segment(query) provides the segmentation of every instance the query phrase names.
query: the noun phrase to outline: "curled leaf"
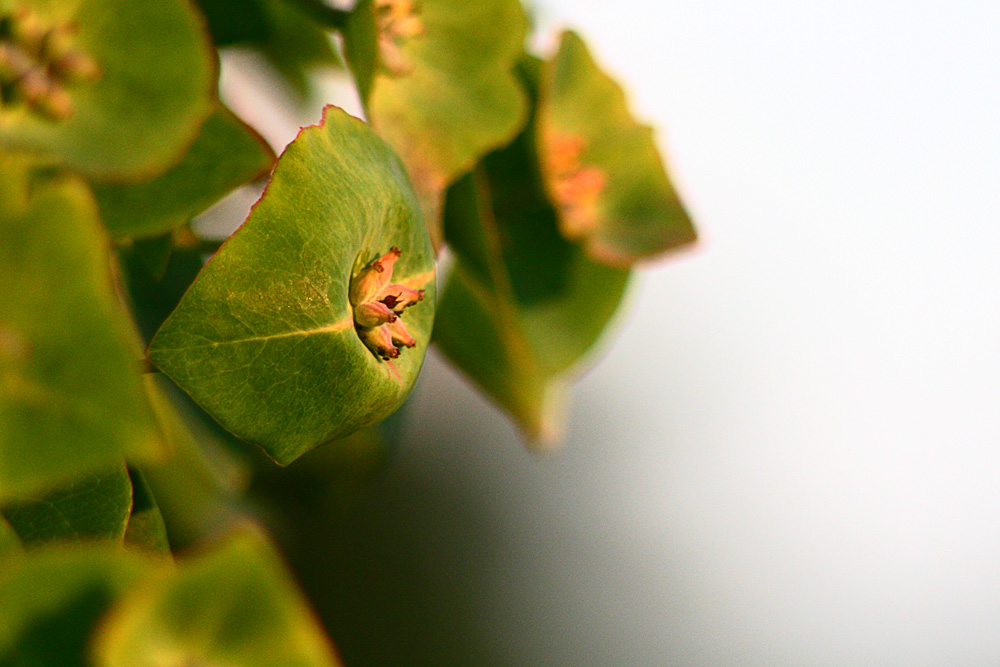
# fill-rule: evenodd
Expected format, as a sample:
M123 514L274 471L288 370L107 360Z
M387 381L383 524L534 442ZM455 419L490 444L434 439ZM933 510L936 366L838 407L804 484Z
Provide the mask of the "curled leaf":
M555 58L543 67L539 96L537 132L540 157L547 191L558 212L560 230L567 239L580 243L595 260L614 266L627 266L696 240L695 230L666 172L651 129L637 122L629 112L622 88L597 67L581 38L572 32L565 32Z
M434 258L418 205L397 157L364 123L333 107L327 107L321 125L305 128L280 158L269 186L242 227L215 255L152 340L149 350L151 360L226 428L241 438L259 444L279 463L286 464L312 448L347 435L390 414L408 394L423 361L434 315ZM406 311L407 328L417 344L400 355L372 353L365 327L357 328L350 288L355 284L355 303L369 302L383 286L371 266L395 247L400 251L392 266L391 280L410 289L426 289L428 298ZM371 286L356 287L375 275Z

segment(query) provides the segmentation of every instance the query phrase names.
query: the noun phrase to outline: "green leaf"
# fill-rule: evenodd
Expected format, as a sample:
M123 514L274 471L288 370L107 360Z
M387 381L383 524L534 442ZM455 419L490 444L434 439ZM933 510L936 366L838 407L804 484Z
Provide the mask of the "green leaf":
M420 2L360 0L344 33L346 55L367 106L372 124L402 158L419 199L435 246L441 244L440 217L442 197L446 188L487 152L510 141L525 124L526 97L513 72L526 38L527 20L518 0L424 0Z
M230 460L221 460L219 447L214 434L203 428L195 430L200 424L175 399L184 395L165 377L158 373L146 376L146 387L172 455L167 459L144 466L142 475L150 488L164 522L169 544L175 548L182 548L192 544L209 533L217 531L220 524L227 520L228 505L235 502L235 492L241 490L247 483L242 479L249 476L234 468Z
M132 495L131 513L123 536L125 544L152 554L170 556L170 550L165 523L152 491L141 472L136 468L129 466L128 475L131 481Z
M315 68L340 68L344 65L332 44L327 30L310 18L300 2L293 0L199 0L198 2L206 17L213 40L217 46L248 45L256 48L266 55L298 94L305 95L309 92L308 73Z
M311 90L308 75L311 70L322 68L342 69L343 63L333 46L328 32L312 20L290 0L261 0L269 25L268 39L261 45L263 51L298 94L306 98Z
M651 128L638 123L629 113L623 89L596 66L582 40L575 33L565 32L555 59L544 67L539 103L537 131L547 189L559 211L560 229L566 237L583 245L595 260L614 266L627 266L694 241L696 232L666 173Z
M174 578L165 578L125 599L109 618L98 637L95 654L101 667L148 667L195 664L300 667L329 667L340 664L328 640L307 606L273 547L257 532L244 530L238 532L205 556L185 564Z
M87 657L91 637L101 617L116 598L146 572L148 567L144 561L123 551L119 546L104 545L46 547L32 552L30 557L9 557L0 569L0 664L13 667L90 667Z
M12 554L20 552L22 547L20 540L17 535L12 526L0 514L0 559L8 557Z
M530 128L507 147L487 156L479 168L449 189L445 217L445 235L457 259L442 296L434 332L435 340L447 357L515 418L530 439L543 442L557 439L561 429L564 388L610 323L623 297L630 272L597 264L579 247L563 239L557 229L556 213L542 186L534 143L534 131Z
M95 186L94 190L104 223L115 238L143 238L159 236L181 227L233 189L267 173L276 159L274 153L261 137L221 104L206 121L181 162L154 180L140 184L103 184Z
M305 128L282 155L268 188L244 224L214 256L153 339L149 349L150 359L228 430L244 439L261 445L275 461L286 464L320 444L341 438L390 414L408 394L422 363L434 315L434 259L418 207L397 157L365 124L330 106L321 125ZM395 246L403 252L394 269L392 282L427 290L426 300L407 309L404 320L417 345L390 362L382 361L366 347L355 328L348 295L350 283L366 265Z
M8 183L11 195L0 201L0 304L0 500L19 495L35 495L86 476L114 470L126 459L152 458L161 452L161 441L138 378L134 336L116 296L110 277L106 240L98 222L96 204L85 185L71 176L31 181L21 177L18 188ZM5 157L0 153L0 172L7 173Z
M132 485L123 463L118 470L82 479L37 497L18 497L0 506L0 512L7 520L25 545L58 540L123 539L132 506Z
M154 177L180 158L212 108L216 82L215 56L201 19L186 0L139 2L132 0L34 0L27 5L17 0L0 0L0 13L10 23L27 22L29 38L0 37L9 49L17 49L21 69L33 66L40 96L38 102L26 103L26 83L5 85L8 94L0 111L0 148L18 148L33 152L98 179L131 180ZM43 35L51 29L70 46L74 65L65 67L37 35ZM18 18L17 10L28 7L28 18Z

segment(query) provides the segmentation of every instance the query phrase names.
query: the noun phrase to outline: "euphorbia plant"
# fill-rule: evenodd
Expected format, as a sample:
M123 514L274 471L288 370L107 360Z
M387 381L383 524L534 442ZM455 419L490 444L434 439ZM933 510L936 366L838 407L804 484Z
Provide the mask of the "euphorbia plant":
M528 22L518 0L361 0L349 10L308 0L0 0L0 492L0 665L331 665L338 661L321 623L311 616L268 534L267 525L300 526L290 487L319 483L341 509L385 459L383 422L403 405L432 343L521 427L529 446L558 439L566 388L617 312L634 265L693 241L695 232L667 177L650 130L631 118L621 89L601 71L576 33L565 33L548 60L525 51ZM217 98L218 49L253 47L268 56L298 95L308 95L318 68L348 67L364 107L367 122L330 105L280 156ZM234 188L265 177L267 187L238 230L219 247L196 234L191 221ZM318 500L306 510L317 519L293 538L299 549L315 537L332 505ZM441 276L437 260L446 247L453 260ZM302 577L307 593L322 589L322 582ZM174 560L175 551L190 546L199 554Z

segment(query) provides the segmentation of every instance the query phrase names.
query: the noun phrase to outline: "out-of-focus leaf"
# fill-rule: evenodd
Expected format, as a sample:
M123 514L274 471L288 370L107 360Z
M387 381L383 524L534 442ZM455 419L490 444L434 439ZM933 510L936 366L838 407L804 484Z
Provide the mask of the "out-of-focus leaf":
M131 329L113 291L106 251L107 241L100 227L93 197L82 182L69 177L33 181L21 177L19 190L8 183L10 195L0 202L0 351L0 501L13 496L36 495L80 478L116 469L125 458L147 459L159 453L162 445L139 381ZM5 158L0 154L0 172L7 174Z
M344 33L346 54L375 128L402 158L421 204L435 247L441 244L440 218L442 197L446 188L487 152L510 141L524 125L527 104L513 71L525 43L527 21L518 0L420 0L360 0Z
M125 544L140 550L154 554L169 556L170 550L165 523L152 491L141 472L137 468L129 467L128 472L132 488L132 506L124 536Z
M15 667L90 667L88 648L100 618L120 594L148 571L148 564L141 558L128 554L118 545L61 545L33 551L30 557L15 556L5 560L0 570L0 664Z
M169 543L174 548L183 548L218 530L230 517L236 494L246 486L249 473L238 469L231 458L225 458L223 449L213 432L208 432L180 400L184 395L161 373L145 375L147 391L172 456L143 467L143 476L148 483L164 522Z
M171 251L163 276L155 276L148 270L148 261L137 244L119 249L119 256L127 288L132 301L134 317L144 338L148 341L177 305L204 265L203 254L196 248L178 246L171 240Z
M141 266L144 271L144 275L155 281L159 281L164 278L172 255L174 243L173 232L142 239L135 239L131 244L127 244L123 251L137 266Z
M153 339L148 352L154 363L227 429L243 439L259 444L279 463L286 464L317 445L337 439L389 415L408 394L423 361L434 315L434 259L418 206L396 156L365 124L330 106L321 125L305 128L282 156L267 189L245 223L215 255ZM394 247L401 251L390 282L426 291L426 298L400 316L416 343L393 361L382 361L360 340L348 294L350 284L371 262Z
M206 16L213 39L217 46L247 45L258 49L268 57L297 93L304 96L309 90L308 72L315 68L340 68L344 65L331 43L329 34L325 28L311 19L294 0L198 0Z
M179 159L212 109L216 76L214 53L200 17L186 0L160 0L152 3L129 0L36 0L27 4L14 0L0 0L0 15L21 26L0 39L17 64L12 69L32 72L3 87L9 92L0 111L0 147L27 149L55 162L66 164L98 179L133 180L154 177ZM59 39L43 36L53 30Z
M36 497L19 497L0 506L0 512L7 520L25 545L61 540L85 540L100 539L121 540L125 533L132 504L132 485L123 463L118 470L82 479Z
M261 0L263 9L269 22L270 30L268 38L260 47L297 93L304 97L308 95L310 84L308 77L309 71L320 68L342 68L343 64L332 44L326 30L307 16L291 0Z
M220 106L205 122L194 142L179 163L154 180L139 184L104 184L95 186L94 190L104 223L115 238L146 238L165 234L185 224L234 188L268 173L276 159L272 150L259 135L226 108Z
M666 173L651 129L635 121L629 112L622 88L597 67L582 40L575 33L565 32L555 59L544 67L539 101L537 131L544 177L548 191L559 211L560 229L567 238L581 243L595 260L614 266L627 266L696 240L695 230Z
M152 667L193 664L300 667L331 667L339 664L331 645L313 616L273 547L256 531L241 530L204 556L184 564L175 577L164 578L145 589L125 598L111 615L98 637L95 654L100 667Z
M21 552L21 543L17 535L12 526L0 514L0 559L6 558L13 553Z
M562 238L557 229L556 213L545 193L540 175L531 127L507 147L488 155L474 173L457 182L448 192L445 219L445 236L457 259L443 293L433 336L447 357L511 415L531 439L545 442L559 437L565 383L604 332L621 302L630 272L597 264L579 247Z

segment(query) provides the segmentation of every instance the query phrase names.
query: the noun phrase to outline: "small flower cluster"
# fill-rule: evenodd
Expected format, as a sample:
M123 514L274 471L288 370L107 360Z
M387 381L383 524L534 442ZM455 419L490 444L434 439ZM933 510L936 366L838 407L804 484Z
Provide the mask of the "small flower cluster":
M414 0L377 0L376 6L377 16L379 52L383 65L394 75L404 75L411 70L412 66L402 51L402 45L410 39L423 35L424 26L420 16L419 4Z
M424 290L418 290L391 283L393 266L401 255L401 251L393 246L389 251L364 268L351 282L348 298L353 308L355 328L360 338L373 353L384 360L397 358L401 352L398 346L413 348L416 344L415 339L410 335L401 319L404 310L424 298Z
M546 165L551 185L551 194L560 214L561 230L569 239L577 239L588 235L596 226L600 216L599 200L606 184L606 178L603 171L595 167L584 167L580 160L585 148L583 140L575 136L550 133L545 140Z
M87 54L75 47L75 30L71 24L49 26L30 8L24 7L0 17L0 105L22 103L49 120L64 120L73 114L73 106L66 87L82 82L96 79L101 74L97 63Z

